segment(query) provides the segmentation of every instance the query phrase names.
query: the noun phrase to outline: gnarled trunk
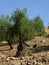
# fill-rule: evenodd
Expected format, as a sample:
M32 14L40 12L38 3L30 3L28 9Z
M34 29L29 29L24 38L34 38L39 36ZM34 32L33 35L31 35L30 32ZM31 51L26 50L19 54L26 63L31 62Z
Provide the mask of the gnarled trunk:
M19 44L17 48L16 57L19 57L20 56L23 49L22 40L21 35L19 38Z

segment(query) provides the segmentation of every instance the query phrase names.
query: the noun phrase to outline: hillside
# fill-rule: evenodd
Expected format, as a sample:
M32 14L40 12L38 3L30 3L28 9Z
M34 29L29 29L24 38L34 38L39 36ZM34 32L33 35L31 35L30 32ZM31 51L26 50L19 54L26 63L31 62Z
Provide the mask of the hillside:
M26 41L26 42L29 46L28 48L26 45L24 49L21 53L21 57L17 58L18 57L14 57L16 53L17 49L18 44L17 46L17 44L13 45L13 49L11 51L8 45L3 46L5 45L1 46L0 47L0 65L22 65L20 64L25 65L49 65L49 38L41 37L43 36L39 36L37 37L36 37L33 39L29 41ZM36 48L35 46L36 44Z
M47 28L49 27L45 28L46 33L49 34L49 28Z
M28 45L30 46L23 45L24 48L20 55L20 57L15 57L17 50L18 44L17 43L13 45L12 44L13 48L11 51L10 48L7 44L7 42L3 41L4 42L0 42L0 65L49 65L49 37L37 36L35 37L31 40L27 41L24 42ZM49 34L49 29L47 28L45 28L46 33ZM4 45L4 43L5 43L5 44Z

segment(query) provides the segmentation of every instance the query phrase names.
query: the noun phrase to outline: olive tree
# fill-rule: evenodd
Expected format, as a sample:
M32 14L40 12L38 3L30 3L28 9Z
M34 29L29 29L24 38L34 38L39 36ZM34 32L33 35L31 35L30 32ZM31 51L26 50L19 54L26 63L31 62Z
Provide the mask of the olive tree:
M13 31L11 30L14 30L10 28L12 28L12 24L11 20L9 16L4 16L3 14L0 18L0 39L1 41L5 41L6 40L7 41L9 46L10 46L10 49L12 49L12 44L11 46L12 42L12 35L13 37L12 33Z
M33 23L36 35L43 35L45 30L44 27L45 29L43 22L43 20L38 16L34 18Z
M17 9L12 13L11 19L12 18L14 30L15 35L19 38L19 45L20 47L19 48L22 48L20 49L17 51L22 51L22 49L23 45L22 47L22 42L23 44L25 40L30 39L33 37L33 32L32 25L32 21L28 19L26 12L26 9L21 9L23 10Z

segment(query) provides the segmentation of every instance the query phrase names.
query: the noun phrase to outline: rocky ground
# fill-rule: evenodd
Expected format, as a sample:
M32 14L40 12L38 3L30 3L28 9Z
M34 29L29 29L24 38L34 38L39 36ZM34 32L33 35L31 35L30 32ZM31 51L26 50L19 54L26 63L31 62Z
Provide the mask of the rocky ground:
M30 46L27 47L26 45L21 53L20 57L14 57L16 53L17 49L17 45L18 47L17 43L16 45L13 45L13 49L11 51L8 45L6 46L1 46L0 49L0 65L49 65L49 38L40 37L36 37L30 41L26 41L26 43Z
M23 57L23 56L18 58L14 57L8 57L5 55L1 54L0 57L0 65L49 65L49 52L44 53L44 52L40 53L34 54L31 56L27 56Z

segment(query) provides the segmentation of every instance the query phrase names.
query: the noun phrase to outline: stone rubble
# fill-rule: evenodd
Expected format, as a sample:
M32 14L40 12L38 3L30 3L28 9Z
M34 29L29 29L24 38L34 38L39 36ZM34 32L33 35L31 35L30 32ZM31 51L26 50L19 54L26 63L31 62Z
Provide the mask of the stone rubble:
M45 54L44 54L44 56L40 55L33 54L33 56L25 56L25 57L19 57L18 59L17 57L7 57L6 55L3 54L0 54L0 65L44 65L44 64L46 65L49 64L49 56ZM46 53L49 54L49 52ZM46 55L46 56L45 56ZM47 56L48 56L48 57Z
M42 52L38 53L33 53L34 50L33 47L34 46L35 49L38 45L37 46L38 42L40 44L41 43L45 43L47 41L44 39L42 40L34 40L34 43L36 44L33 45L32 45L28 42L27 44L31 46L25 48L27 49L24 49L24 55L23 57L23 53L21 57L16 57L10 56L12 57L5 55L7 54L0 53L0 65L49 65L49 52L44 52L46 53Z

